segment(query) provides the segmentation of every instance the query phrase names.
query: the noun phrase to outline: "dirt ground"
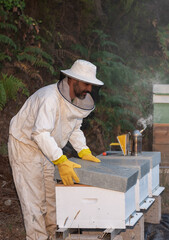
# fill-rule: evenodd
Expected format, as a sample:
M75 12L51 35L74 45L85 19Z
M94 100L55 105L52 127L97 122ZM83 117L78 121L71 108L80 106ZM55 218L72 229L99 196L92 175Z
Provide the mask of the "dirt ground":
M16 193L15 188L12 177L12 175L8 160L8 157L0 157L0 240L21 240L25 239L25 232L24 228L22 215L20 206L18 198Z
M17 111L16 106L16 101L10 101L6 106L3 111L0 111L0 240L8 240L6 239L15 240L25 240L25 233L22 215L19 201L16 192L13 180L11 169L9 164L7 150L7 146L9 126L10 119L15 115ZM21 106L22 102L21 98L17 100L18 105Z

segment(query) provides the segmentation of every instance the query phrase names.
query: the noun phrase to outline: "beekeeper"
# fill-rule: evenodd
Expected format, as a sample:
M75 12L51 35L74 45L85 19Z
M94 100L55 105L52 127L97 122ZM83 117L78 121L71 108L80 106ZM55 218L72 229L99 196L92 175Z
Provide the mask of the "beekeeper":
M64 77L59 82L42 88L37 91L31 96L27 100L18 113L12 119L10 124L8 148L11 167L16 188L20 201L22 209L26 231L26 240L38 240L55 239L56 223L55 196L54 165L57 165L62 180L65 185L73 185L73 180L78 183L79 179L73 168L80 168L81 166L68 160L62 149L69 141L78 154L81 159L96 162L100 162L100 160L93 156L89 148L86 144L86 140L84 135L80 128L82 123L83 118L87 117L94 108L94 102L91 96L92 85L103 85L103 82L96 78L96 66L89 62L84 60L77 60L69 70L60 70Z

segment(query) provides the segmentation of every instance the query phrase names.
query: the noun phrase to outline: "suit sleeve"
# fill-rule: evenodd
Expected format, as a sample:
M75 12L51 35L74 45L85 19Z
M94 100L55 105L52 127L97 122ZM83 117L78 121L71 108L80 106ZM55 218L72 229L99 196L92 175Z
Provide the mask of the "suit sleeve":
M74 130L71 135L69 139L69 141L73 147L77 152L78 153L83 149L88 149L88 146L86 144L86 139L82 130L81 131L82 119L77 119L77 123L75 128L74 129Z
M61 148L59 148L55 140L51 135L51 133L54 129L57 112L57 105L56 101L53 101L56 99L48 98L47 99L43 99L43 100L39 105L39 107L36 118L34 126L32 130L32 137L33 139L46 157L50 160L53 161L61 157L63 153Z

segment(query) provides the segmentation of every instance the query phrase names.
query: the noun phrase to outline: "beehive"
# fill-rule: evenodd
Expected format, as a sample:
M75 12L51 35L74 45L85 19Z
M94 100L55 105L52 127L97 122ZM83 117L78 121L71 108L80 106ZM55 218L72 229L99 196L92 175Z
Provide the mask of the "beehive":
M136 194L135 198L136 202L136 210L139 211L142 209L142 205L145 206L145 204L144 204L149 195L148 188L148 177L150 170L150 164L149 160L141 160L143 159L138 160L135 158L131 158L127 156L120 158L116 157L117 154L113 154L113 151L108 153L110 154L112 153L112 155L110 155L105 156L101 155L97 156L101 161L101 163L99 163L103 166L108 166L106 167L111 168L111 166L121 166L130 168L138 170L138 178L137 180L135 194ZM147 208L149 207L147 204ZM151 204L150 200L149 203Z
M119 166L112 166L111 169L100 165L100 163L95 163L78 159L70 159L75 162L81 164L82 168L75 170L80 179L82 185L76 184L73 186L56 185L56 207L57 223L60 228L120 228L126 228L130 218L136 212L135 187L138 175L138 170ZM55 179L60 179L59 173L56 167L55 175Z
M123 156L122 152L120 151L114 151L114 154L106 156L108 157L106 158L119 160L125 161L123 160L129 160L133 161L133 166L134 168L134 163L141 160L142 161L146 161L148 160L150 164L150 170L148 174L148 193L149 197L153 197L154 195L156 196L155 192L159 189L159 167L161 160L161 153L159 152L143 151L141 155L135 156L127 155L129 156ZM128 167L132 167L132 163L128 162ZM124 161L124 165L126 165L125 163Z
M169 85L167 84L156 84L154 85L153 86L153 150L156 151L160 151L161 153L161 165L165 166L169 166Z

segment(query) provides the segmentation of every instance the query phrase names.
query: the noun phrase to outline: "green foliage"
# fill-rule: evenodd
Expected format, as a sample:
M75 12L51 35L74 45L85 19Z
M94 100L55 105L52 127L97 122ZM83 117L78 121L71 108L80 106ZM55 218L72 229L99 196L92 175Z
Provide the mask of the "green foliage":
M26 67L28 70L27 74L30 75L29 72L35 72L36 70L31 71L30 67L35 68L45 68L52 74L54 74L54 69L52 65L54 61L50 55L41 48L41 40L45 41L39 34L39 29L37 21L31 17L27 16L23 13L17 15L19 16L16 20L12 14L12 13L4 15L5 11L1 6L1 11L0 13L4 20L4 21L0 23L0 27L3 31L3 34L0 34L0 41L1 47L4 51L0 53L0 61L2 62L5 60L11 61L11 60L23 62L21 61L28 62ZM9 0L5 3L15 7L19 7L22 1L9 1ZM16 35L14 33L18 31L18 27L19 29L18 37L20 34L20 39L16 39ZM32 76L37 76L37 74L32 74ZM40 75L39 75L38 79L42 79ZM9 17L3 17L7 15ZM8 7L8 11L9 9L11 7ZM17 63L17 68L19 65ZM24 28L21 27L24 26ZM19 10L14 10L17 11ZM15 48L13 49L10 48Z
M45 42L44 38L39 34L39 30L38 21L29 16L25 15L23 11L24 5L24 1L18 0L9 0L5 1L1 1L0 10L0 16L1 20L0 27L1 31L0 38L0 48L1 46L0 56L1 70L7 61L9 61L13 64L14 71L21 71L32 79L37 80L43 83L43 78L40 71L43 68L47 70L50 74L54 75L54 70L53 66L52 66L54 62L52 58L46 51L42 50L42 42ZM4 87L1 82L1 90L3 93L1 103L1 109L5 102L4 94ZM11 84L17 83L15 90L19 83L19 82L13 79L13 81L11 80ZM10 91L6 96L10 97L16 95ZM24 90L23 86L20 87ZM10 82L8 79L7 83Z
M47 68L50 72L52 74L54 74L54 70L53 66L45 61L41 60L36 60L35 65L35 66Z
M0 4L3 5L6 10L11 10L15 7L17 7L21 9L24 9L25 5L25 1L23 0L0 0Z
M4 43L7 44L12 47L16 49L17 48L16 45L12 39L5 35L1 34L0 35L0 43Z
M21 61L25 60L29 62L33 65L36 61L36 57L32 55L25 53L21 53L17 55L17 59L20 61Z
M45 58L47 60L52 63L54 62L52 57L40 48L36 47L33 47L31 46L26 48L25 47L24 52L28 53L32 53L37 56L41 56Z
M32 66L43 67L47 69L48 69L51 74L54 74L54 69L52 65L53 61L52 57L44 51L38 47L30 47L32 46L25 48L23 52L17 55L17 59L20 61L24 61L25 60L31 63ZM44 58L48 61L46 61L43 59Z
M120 0L121 5L123 8L125 12L125 13L130 11L133 3L134 3L134 0Z
M99 39L99 43L102 47L106 46L110 47L114 47L118 48L118 45L116 43L109 40L108 39L108 35L103 32L103 30L96 29L91 32L95 33L98 37Z
M83 46L80 44L75 44L77 45L72 45L72 50L73 50L80 53L80 55L84 57L86 59L88 59L88 53L89 55L88 51L85 46Z
M28 90L25 85L21 80L17 78L12 75L8 76L7 74L2 74L0 80L0 110L2 110L6 103L9 99L16 100L17 94L20 89L24 95L29 96L29 94Z
M34 26L38 25L37 21L35 19L24 14L22 14L22 17L25 23L30 26L34 25Z
M5 105L7 101L7 98L4 86L2 81L0 79L0 110L2 110Z
M36 41L39 42L40 42L45 45L46 43L47 45L47 42L45 38L39 35L36 35L35 38Z
M167 26L163 27L158 27L157 33L158 41L159 39L159 44L163 52L164 58L168 60L169 58L169 49L168 51L169 47L169 23Z
M0 62L1 62L7 59L9 61L11 61L11 57L10 56L5 54L6 53L1 53L0 51Z
M6 29L8 31L12 30L16 33L18 29L17 28L14 24L8 23L0 23L0 28L2 29Z
M7 15L7 11L4 10L2 6L0 8L0 15L2 22L0 22L0 27L1 31L0 38L0 45L1 49L0 51L0 55L1 69L6 60L7 61L11 61L12 59L12 57L17 48L17 46L14 39L15 33L16 33L18 29L16 25L13 23L8 22L9 12Z
M0 14L1 18L5 20L6 22L8 15L8 13L4 10L2 6L0 4Z

